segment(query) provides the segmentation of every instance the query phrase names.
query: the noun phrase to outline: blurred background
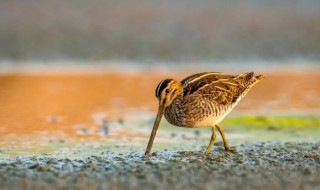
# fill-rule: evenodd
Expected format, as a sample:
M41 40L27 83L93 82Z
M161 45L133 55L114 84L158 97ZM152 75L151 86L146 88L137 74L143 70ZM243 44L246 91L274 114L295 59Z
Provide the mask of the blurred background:
M133 141L142 136L142 143L146 143L157 108L157 101L154 95L154 91L159 81L165 78L174 78L178 80L196 72L209 71L217 71L234 74L249 71L267 75L266 79L257 85L238 106L231 116L236 117L258 116L269 117L283 115L293 117L308 116L303 120L309 127L320 124L310 122L309 115L317 122L320 105L320 74L319 70L320 50L320 0L236 0L232 1L220 0L147 0L54 0L0 0L0 146L6 146L45 142L62 143L73 141L109 141L123 139L124 143ZM285 126L299 121L282 118ZM277 122L271 123L266 119L268 127L278 127Z
M207 0L194 1L190 0L138 0L94 0L90 1L80 0L1 0L0 13L0 58L12 60L42 60L55 59L100 60L113 59L145 61L156 60L179 61L206 61L216 59L288 59L299 58L318 59L320 54L320 11L320 2L316 0L301 1L297 0L251 0L229 1L217 0L213 1Z

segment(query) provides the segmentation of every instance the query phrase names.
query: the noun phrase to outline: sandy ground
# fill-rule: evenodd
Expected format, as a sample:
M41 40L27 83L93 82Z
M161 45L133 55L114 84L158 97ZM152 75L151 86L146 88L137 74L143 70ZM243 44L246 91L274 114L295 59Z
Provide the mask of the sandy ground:
M146 160L142 151L130 151L123 153L108 151L96 151L88 150L89 156L84 156L78 152L70 157L61 155L48 155L33 157L28 156L9 158L0 158L0 183L1 189L247 189L288 189L292 190L299 189L314 190L320 188L320 143L273 143L263 143L239 144L237 153L228 153L221 147L217 147L207 156L202 155L204 150L198 151L185 151L165 150L155 154Z

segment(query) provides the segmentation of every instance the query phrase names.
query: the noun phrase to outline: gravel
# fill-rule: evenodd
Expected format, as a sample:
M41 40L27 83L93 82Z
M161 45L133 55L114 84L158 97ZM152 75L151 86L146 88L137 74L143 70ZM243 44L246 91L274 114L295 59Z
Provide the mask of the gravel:
M210 155L204 155L203 151L180 151L166 150L153 153L150 158L144 158L144 152L140 151L121 152L103 151L98 152L94 155L85 157L81 156L69 158L58 157L54 155L0 158L0 189L182 189L186 190L191 189L274 189L320 189L320 142L312 143L308 142L292 143L269 142L267 143L243 144L237 145L238 153L225 152L223 147L214 147Z

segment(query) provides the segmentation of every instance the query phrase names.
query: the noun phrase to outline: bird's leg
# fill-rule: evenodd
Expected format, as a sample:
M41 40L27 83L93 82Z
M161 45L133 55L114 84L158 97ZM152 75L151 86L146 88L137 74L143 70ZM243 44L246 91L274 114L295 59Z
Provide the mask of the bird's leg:
M229 146L223 130L222 126L219 124L214 125L216 126L218 130L222 137L224 144L225 149L226 151L237 152L236 148L234 147L236 146Z
M212 134L210 142L205 152L205 154L209 154L212 146L216 138L216 134L215 127L212 127Z

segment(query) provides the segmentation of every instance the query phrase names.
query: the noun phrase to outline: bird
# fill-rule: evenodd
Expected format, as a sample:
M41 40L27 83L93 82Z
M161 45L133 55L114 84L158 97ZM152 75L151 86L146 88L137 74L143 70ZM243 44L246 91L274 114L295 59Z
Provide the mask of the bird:
M155 95L159 102L158 111L149 140L145 153L145 157L150 156L150 152L162 117L163 115L170 124L180 127L193 128L212 127L212 133L210 141L204 153L206 155L210 153L213 144L216 138L216 129L218 130L222 138L224 145L226 151L236 152L236 147L232 146L229 146L221 122L233 109L238 103L248 92L251 88L265 77L264 75L255 75L254 72L249 72L238 74L228 74L217 72L205 72L191 75L180 81L172 79L165 79L160 82L156 88Z

